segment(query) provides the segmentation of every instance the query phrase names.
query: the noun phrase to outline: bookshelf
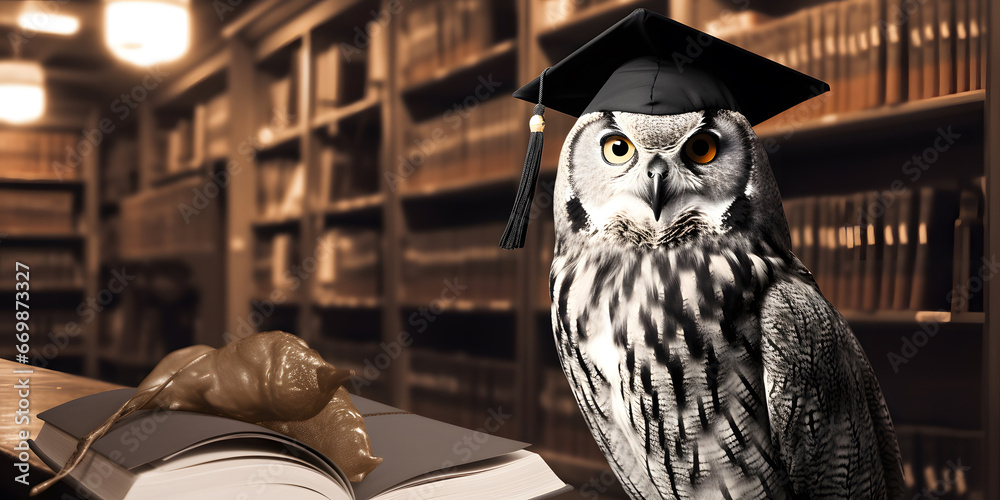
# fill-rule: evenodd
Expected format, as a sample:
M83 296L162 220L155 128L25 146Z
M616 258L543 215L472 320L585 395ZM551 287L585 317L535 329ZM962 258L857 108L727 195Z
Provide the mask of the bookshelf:
M419 0L395 12L389 0L318 0L255 5L225 29L223 47L183 73L138 124L139 167L129 201L192 186L231 166L239 169L218 200L216 258L203 267L219 288L197 285L203 299L217 292L212 323L201 324L199 341L214 345L259 330L278 328L298 333L332 362L347 365L359 372L354 392L476 428L476 417L499 405L514 415L500 433L529 441L579 493L624 498L577 416L566 409L567 390L552 347L546 277L552 243L551 192L561 140L574 121L556 112L547 114L547 140L536 199L537 217L524 251L497 255L495 248L519 178L531 106L509 98L510 92L635 8L646 7L791 63L793 57L759 34L771 29L802 42L804 30L852 5L854 19L872 21L869 1L812 1L806 6L784 1L761 2L759 12L740 12L733 2L622 0L471 1ZM770 158L786 200L807 200L889 189L909 157L934 143L937 127L950 125L962 139L908 187L962 191L983 185L985 248L1000 248L994 202L1000 194L994 182L998 110L990 72L982 65L984 78L915 99L890 97L888 79L856 69L847 86L864 90L871 100L846 100L759 126L759 137L775 146ZM863 306L843 308L876 369L908 452L953 438L962 446L940 452L967 455L984 471L1000 462L998 325L983 311L1000 304L988 280L982 310L937 310L933 307L884 308ZM161 165L170 158L157 143L157 133L195 128L197 108L222 92L229 100L223 156L174 163L191 168L164 174ZM894 371L885 355L900 350L900 339L926 324L938 325L934 343ZM136 258L136 265L154 269L190 250L157 249L164 254ZM139 371L142 361L104 350L100 357L108 366ZM975 490L1000 494L995 478L973 475ZM126 211L112 202L100 209L106 218L124 217ZM832 68L863 68L863 56L855 54ZM981 47L996 47L1000 38L991 30L981 31ZM893 61L868 44L876 69ZM798 64L821 77L826 67L798 58ZM925 398L913 398L915 387L926 387Z
M96 377L124 384L137 384L166 353L190 344L222 345L225 287L223 275L225 207L230 182L241 175L241 169L229 162L229 127L231 108L227 90L228 51L206 46L199 60L166 80L137 111L134 120L124 121L105 147L100 208L100 232L104 250L100 266L101 280L121 280L127 284L114 292L101 316L96 349Z
M97 326L87 299L101 300L97 265L100 243L94 230L98 225L98 168L101 152L81 134L81 130L92 130L98 127L98 110L84 102L56 100L50 103L49 113L41 121L30 126L1 126L0 131L0 219L0 264L7 270L2 281L7 305L3 306L13 317L15 296L14 263L20 262L29 266L29 302L31 343L30 364L54 369L94 375L98 361L95 352ZM13 360L17 353L12 343L2 349L2 358ZM10 321L8 334L13 338L14 324Z

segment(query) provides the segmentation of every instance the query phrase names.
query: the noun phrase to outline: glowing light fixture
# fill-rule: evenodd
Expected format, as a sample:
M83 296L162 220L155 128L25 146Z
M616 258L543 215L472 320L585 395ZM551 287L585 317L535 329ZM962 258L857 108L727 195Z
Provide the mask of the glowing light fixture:
M29 122L39 118L45 110L44 72L41 65L35 62L20 60L5 60L0 62L0 121L17 124Z
M25 30L39 32L62 35L72 35L78 32L80 25L79 19L73 16L47 12L37 8L27 9L18 17L18 25Z
M176 59L186 52L189 45L190 31L189 0L105 0L105 34L106 42L110 49L117 57L134 64L147 66Z

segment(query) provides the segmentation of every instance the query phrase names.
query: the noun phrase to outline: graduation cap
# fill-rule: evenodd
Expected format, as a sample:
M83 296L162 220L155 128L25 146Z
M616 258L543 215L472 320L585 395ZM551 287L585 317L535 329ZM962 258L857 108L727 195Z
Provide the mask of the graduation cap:
M645 9L637 9L515 92L513 97L536 103L530 125L531 135L517 198L499 246L510 249L523 247L529 212L540 164L545 106L575 117L596 111L619 111L657 115L668 115L708 109L726 109L741 112L753 126L830 89L826 83L680 23Z

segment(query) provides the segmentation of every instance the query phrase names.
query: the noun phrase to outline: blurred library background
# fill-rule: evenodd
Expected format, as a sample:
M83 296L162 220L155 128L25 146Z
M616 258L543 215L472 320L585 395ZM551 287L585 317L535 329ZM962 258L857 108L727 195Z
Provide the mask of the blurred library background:
M105 11L119 0L0 2L0 25L11 43L0 46L0 278L8 316L0 327L14 336L15 261L32 267L32 364L122 384L136 385L166 352L195 343L219 346L257 331L280 329L299 335L333 364L356 369L349 391L475 430L495 411L510 415L496 433L530 442L562 478L577 487L564 498L625 498L584 424L556 358L550 327L548 273L554 243L551 197L561 142L574 119L550 111L540 180L525 250L501 251L497 246L520 177L531 107L509 94L637 7L647 7L830 83L833 90L757 126L781 188L796 253L812 271L824 293L847 317L876 371L897 428L912 498L1000 498L1000 324L984 312L1000 304L994 285L1000 236L996 210L1000 106L988 54L1000 49L1000 36L988 28L1000 17L989 0L280 0L148 1L168 10L132 12L126 27ZM1 357L15 359L14 343L4 343ZM157 41L142 50L143 29ZM157 14L181 8L187 17Z

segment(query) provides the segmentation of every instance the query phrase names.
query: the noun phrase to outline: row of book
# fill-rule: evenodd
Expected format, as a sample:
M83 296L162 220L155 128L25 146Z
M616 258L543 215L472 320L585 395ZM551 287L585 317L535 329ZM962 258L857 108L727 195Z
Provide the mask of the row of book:
M902 0L848 0L819 4L773 20L752 11L726 15L709 23L707 30L718 37L829 83L833 91L815 101L801 104L799 110L786 113L787 119L803 121L826 114L858 110L984 88L986 48L983 35L986 27L985 0L929 0L918 2Z
M979 189L962 192L943 189L922 188L915 190L864 192L841 196L825 196L786 200L784 204L794 252L812 273L828 299L842 310L941 310L957 312L956 305L974 311L982 311L982 299L978 288L972 287L970 300L958 300L950 293L963 279L968 280L978 271L982 256L982 193ZM964 243L965 253L955 255L956 238L977 239L979 245ZM956 221L963 230L956 231Z
M296 51L289 55L289 66L286 72L262 72L261 77L261 85L267 98L259 100L261 107L259 116L265 118L258 132L264 143L268 142L266 134L277 132L290 127L297 123L300 94L299 90L300 74L299 56L297 51L302 49L296 47Z
M327 231L321 236L319 243L320 247L316 253L318 262L317 267L317 293L323 297L342 301L347 300L371 301L377 298L380 288L380 253L381 236L378 231L366 229L340 228Z
M908 489L905 498L937 498L953 500L983 500L983 479L988 475L981 460L983 443L979 432L943 429L927 429L898 426L896 432L903 463L905 485Z
M15 265L19 263L28 266L27 272L30 277L29 283L31 290L55 289L59 290L83 288L84 280L82 265L73 250L61 248L25 248L13 247L4 250L0 255L0 268L5 270L0 279L0 285L6 290L15 290L15 268L25 272L25 268Z
M101 170L100 181L101 199L103 203L118 203L125 197L135 192L138 187L138 152L137 143L134 138L122 137L116 137L109 146L104 156L103 166Z
M458 301L497 301L508 303L514 296L516 257L513 252L502 251L496 243L505 225L492 223L479 226L411 233L405 236L402 246L402 295L408 303L423 303L441 298L446 281L456 281L468 287L459 291Z
M316 54L315 64L316 72L315 108L319 111L333 109L363 98L366 94L368 74L366 52L353 53L345 53L338 44L331 44Z
M515 437L515 425L510 425L513 418L515 369L513 361L486 358L460 353L450 353L410 347L410 371L407 381L411 394L411 411L426 417L485 432L506 437Z
M0 234L29 235L66 235L77 231L77 215L74 209L74 192L62 190L47 191L7 189L0 189Z
M220 241L222 201L213 183L201 177L189 177L157 188L143 190L124 199L121 204L121 230L117 235L119 243L118 252L123 259L143 259L167 256L211 254L220 250Z
M306 178L305 165L295 160L278 157L260 161L257 167L258 183L258 206L260 217L265 220L281 220L298 217L302 213L306 184Z
M469 109L467 114L449 113L416 124L405 131L404 142L406 150L404 159L413 173L401 179L400 185L403 191L426 189L436 186L452 184L460 180L468 181L507 175L517 172L523 164L523 142L526 136L523 112L524 108L512 99L501 97L480 103L473 109Z
M329 339L325 338L317 341L310 341L310 345L320 353L326 361L341 369L353 370L356 374L344 385L351 394L360 396L377 401L391 401L391 380L386 371L396 358L391 357L382 346L375 342L358 342L339 339Z
M297 278L292 272L292 266L296 266L299 259L299 247L297 235L292 233L283 232L272 236L258 239L254 246L253 263L253 279L256 297L269 297L274 290L288 291L293 287L298 288Z
M404 85L415 84L433 77L441 68L451 68L479 55L494 44L494 17L488 14L493 8L493 0L428 0L408 7L403 14L403 26L397 42L398 63Z
M538 7L533 16L535 31L542 31L556 27L565 23L589 8L607 4L620 4L635 3L635 0L539 0Z
M77 150L81 139L78 133L58 132L46 132L11 129L0 130L0 164L4 165L0 178L24 180L71 180L80 178L82 158ZM94 146L88 143L89 148Z
M540 439L536 444L552 451L581 458L599 461L605 460L582 416L563 371L558 368L547 368L541 372L542 386L538 395L539 421L538 426Z
M379 169L378 141L365 141L361 143L341 144L343 143L324 145L320 152L319 165L321 173L319 199L320 207L333 202L372 194L378 191Z
M229 103L228 94L221 93L205 102L195 104L191 116L179 119L170 128L159 130L159 149L163 154L161 171L161 175L169 175L189 170L201 169L206 160L225 158L228 152L228 135Z
M340 107L367 97L370 87L386 82L388 70L387 47L388 29L372 20L366 25L367 43L363 45L357 44L361 40L336 41L318 50L315 56L316 90L314 96L317 111Z

